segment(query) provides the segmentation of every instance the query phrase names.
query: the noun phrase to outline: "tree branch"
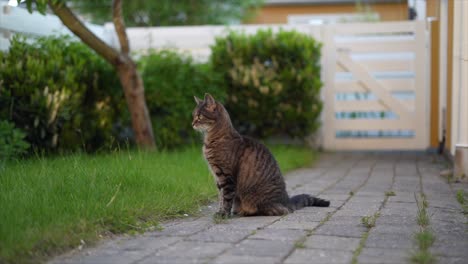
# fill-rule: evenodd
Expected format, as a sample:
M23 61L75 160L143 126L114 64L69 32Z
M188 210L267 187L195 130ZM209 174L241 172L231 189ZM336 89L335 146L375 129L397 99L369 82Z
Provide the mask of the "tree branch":
M99 54L104 58L111 64L116 65L121 61L121 57L118 51L109 46L99 38L84 25L66 5L65 3L57 2L58 1L47 0L50 7L68 29L69 29L85 43Z
M122 14L122 1L120 0L113 0L113 21L115 28L119 41L121 48L121 52L126 55L128 55L129 51L129 43L127 35L125 30L125 26Z

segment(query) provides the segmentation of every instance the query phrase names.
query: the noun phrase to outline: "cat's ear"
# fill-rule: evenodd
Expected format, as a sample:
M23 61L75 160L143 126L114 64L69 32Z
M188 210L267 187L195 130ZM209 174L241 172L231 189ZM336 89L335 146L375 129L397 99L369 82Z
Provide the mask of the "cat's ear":
M216 108L216 104L215 100L210 94L206 93L204 99L204 100L206 103L206 109L209 111L214 111Z
M196 96L194 96L194 99L198 106L201 102L202 102L204 101Z

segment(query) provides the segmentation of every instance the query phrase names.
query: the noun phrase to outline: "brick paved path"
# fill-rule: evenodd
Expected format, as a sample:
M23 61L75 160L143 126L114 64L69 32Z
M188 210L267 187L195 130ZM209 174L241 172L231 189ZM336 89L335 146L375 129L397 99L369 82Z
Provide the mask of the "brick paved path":
M286 178L290 194L311 193L331 200L331 208L309 207L283 217L259 217L235 218L216 224L211 216L215 208L208 209L204 216L165 223L162 231L151 232L134 237L126 237L104 242L92 249L87 249L54 259L52 263L266 263L352 263L353 259L359 263L408 263L410 255L419 250L413 235L421 229L416 220L418 208L415 198L423 192L428 202L429 227L437 238L430 250L440 263L468 263L468 228L467 219L456 199L456 190L461 189L468 192L468 184L450 184L438 174L445 164L439 158L425 154L393 153L384 154L341 153L337 154L322 154L320 160L311 168L301 169L288 174ZM377 219L374 227L366 227L362 222L362 217L374 215Z

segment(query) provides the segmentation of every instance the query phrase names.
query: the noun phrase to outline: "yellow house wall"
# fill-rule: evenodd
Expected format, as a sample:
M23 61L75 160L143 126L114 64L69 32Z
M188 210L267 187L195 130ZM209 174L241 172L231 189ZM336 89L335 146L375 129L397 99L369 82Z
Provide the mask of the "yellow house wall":
M265 6L260 9L252 20L246 24L282 24L287 23L287 19L288 15L322 14L345 13L358 13L355 4L322 4L318 5L275 5ZM381 21L389 21L408 20L408 11L407 2L403 1L402 3L393 3L371 4L371 10L378 13Z

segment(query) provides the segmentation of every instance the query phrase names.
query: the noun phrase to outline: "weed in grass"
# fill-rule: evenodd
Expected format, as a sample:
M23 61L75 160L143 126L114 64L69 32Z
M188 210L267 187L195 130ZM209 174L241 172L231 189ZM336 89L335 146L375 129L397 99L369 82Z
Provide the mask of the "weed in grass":
M428 203L424 196L422 196L422 201L415 196L416 202L418 208L417 217L417 224L424 228L428 226L429 226L429 217L426 210Z
M427 227L429 224L429 218L426 209L428 207L428 203L424 194L421 194L419 200L415 193L415 197L417 208L418 208L417 217L417 223L422 227Z
M460 189L458 191L457 189L456 195L457 201L462 205L463 205L467 202L465 200L464 191Z
M413 253L410 258L410 262L412 263L419 264L432 264L436 263L436 261L435 256L434 256L428 251L420 251Z
M369 231L366 231L361 238L358 248L353 252L352 262L350 263L354 264L358 264L358 260L357 262L358 257L362 251L362 250L364 247L366 242L369 235Z
M465 198L466 194L462 189L458 189L456 193L456 198L458 202L459 202L462 207L463 211L462 210L463 214L468 215L468 202L466 196Z
M225 216L215 213L212 218L213 219L213 223L216 224L226 224L228 219L230 218L227 216Z
M422 203L423 207L426 208L428 207L428 202L425 198L424 196Z
M415 238L421 250L426 250L430 248L433 244L435 242L435 238L432 232L431 231L426 229L427 230L424 230L415 234Z
M375 226L375 225L377 218L381 215L378 212L371 216L365 216L361 218L361 221L364 226L368 228L376 227Z
M303 241L297 241L296 243L295 241L294 247L297 249L301 249L305 248L305 245Z
M428 207L428 203L425 196L423 192L420 196L419 200L415 193L415 198L417 205L418 209L417 216L417 224L421 227L421 231L415 234L415 240L419 248L419 251L415 252L411 255L410 260L412 263L425 264L431 264L436 262L435 256L430 253L429 249L433 244L435 240L435 236L429 228L430 221L426 209Z
M417 222L421 227L427 227L429 224L429 218L427 214L426 210L424 207L420 209L418 209Z
M448 174L447 175L447 183L450 184L453 182L453 173L452 172Z
M393 191L387 191L386 193L385 191L385 196L389 197L392 196L396 196L395 192Z

